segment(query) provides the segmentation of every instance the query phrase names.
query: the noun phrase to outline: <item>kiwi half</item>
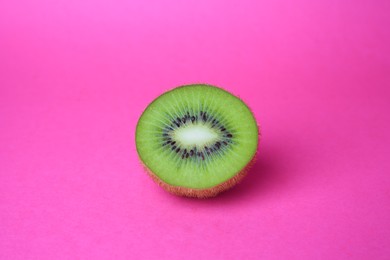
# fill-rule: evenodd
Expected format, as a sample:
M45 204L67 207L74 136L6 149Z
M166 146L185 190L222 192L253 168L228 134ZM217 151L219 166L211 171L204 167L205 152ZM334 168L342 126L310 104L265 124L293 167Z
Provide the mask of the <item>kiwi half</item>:
M258 147L259 131L253 114L243 101L223 89L211 85L197 84L178 87L161 95L148 106L139 119L136 130L136 147L140 158L150 176L167 191L177 195L202 198L211 197L235 185L244 176L255 156Z

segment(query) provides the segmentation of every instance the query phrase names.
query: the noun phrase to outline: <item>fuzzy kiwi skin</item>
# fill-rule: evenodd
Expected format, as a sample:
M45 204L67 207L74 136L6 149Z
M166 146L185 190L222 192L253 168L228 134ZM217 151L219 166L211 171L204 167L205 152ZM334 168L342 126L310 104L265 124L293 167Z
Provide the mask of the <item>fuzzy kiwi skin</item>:
M196 189L179 186L175 186L168 184L163 181L149 169L144 165L143 165L146 171L151 178L161 187L168 192L175 195L179 196L196 198L203 199L214 197L218 195L218 194L231 188L240 182L247 174L249 170L254 164L256 161L257 155L257 151L256 153L250 162L239 172L231 178L222 183L219 184L213 187L208 188L204 189Z

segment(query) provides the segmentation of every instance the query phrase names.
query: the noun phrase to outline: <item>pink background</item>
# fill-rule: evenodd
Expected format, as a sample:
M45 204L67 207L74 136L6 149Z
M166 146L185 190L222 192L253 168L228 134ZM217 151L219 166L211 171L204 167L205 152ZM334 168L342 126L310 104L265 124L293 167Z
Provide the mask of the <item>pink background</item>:
M311 259L390 259L390 252L390 4L388 0L326 1L297 0L241 1L53 1L37 0L33 1L1 1L0 6L0 259ZM134 140L136 122L146 105L163 92L175 86L195 82L203 82L221 86L244 99L253 110L263 129L259 159L247 178L236 188L214 199L206 200L185 199L169 195L152 182L139 165Z

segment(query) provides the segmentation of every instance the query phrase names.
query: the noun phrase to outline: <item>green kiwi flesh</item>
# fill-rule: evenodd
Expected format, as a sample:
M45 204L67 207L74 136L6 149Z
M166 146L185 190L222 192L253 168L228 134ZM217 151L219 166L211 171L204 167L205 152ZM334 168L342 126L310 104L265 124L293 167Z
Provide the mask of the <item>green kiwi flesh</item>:
M137 151L142 162L152 177L165 189L178 195L197 197L207 197L214 196L220 192L233 186L241 177L253 160L257 150L259 133L256 121L252 113L243 101L223 89L209 85L197 84L182 86L174 89L163 94L156 99L145 109L138 122L136 130L136 143Z

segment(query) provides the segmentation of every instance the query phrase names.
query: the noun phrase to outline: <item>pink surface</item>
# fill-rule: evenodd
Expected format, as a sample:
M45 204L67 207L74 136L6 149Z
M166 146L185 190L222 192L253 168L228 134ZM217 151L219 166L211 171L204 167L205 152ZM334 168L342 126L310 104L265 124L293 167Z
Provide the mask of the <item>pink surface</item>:
M390 254L390 46L390 1L90 1L38 1L1 1L0 6L0 259L306 259L390 259ZM203 82L221 86L244 99L252 108L262 127L263 136L258 161L249 175L238 187L214 199L197 200L174 197L166 193L152 182L138 163L134 139L135 125L142 111L159 94L175 86L195 82Z

